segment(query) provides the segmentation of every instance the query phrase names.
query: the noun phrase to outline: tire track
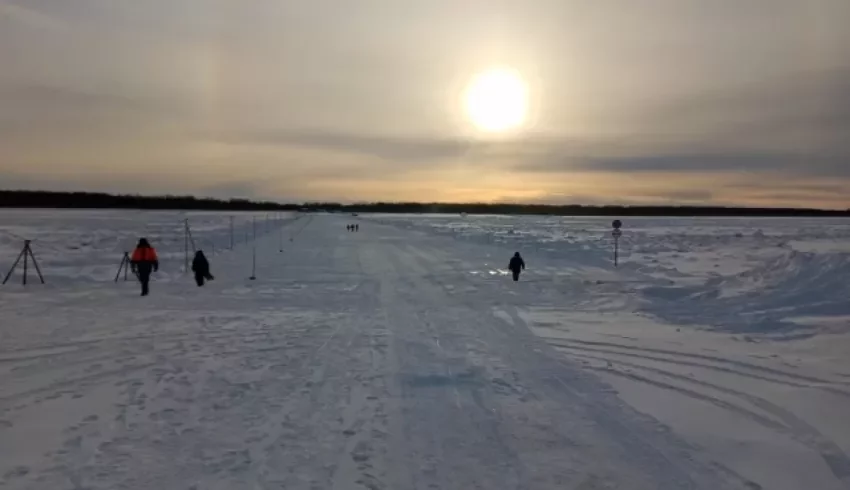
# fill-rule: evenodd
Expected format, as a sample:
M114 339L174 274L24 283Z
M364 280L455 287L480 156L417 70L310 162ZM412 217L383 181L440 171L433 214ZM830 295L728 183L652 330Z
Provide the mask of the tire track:
M691 361L641 354L644 350L640 348L630 348L623 346L618 346L633 352L626 352L618 350L582 346L585 344L573 345L574 341L561 339L547 339L547 342L558 349L570 351L589 352L596 352L679 365L693 367L702 368L768 382L790 387L816 389L845 397L850 398L850 393L832 386L811 385L793 381L783 380L772 377L749 373L727 367ZM817 383L830 384L826 381L818 380ZM680 357L688 357L688 354L680 354Z
M610 342L590 341L571 339L567 340L562 341L576 344L592 346L612 347L645 352L706 360L722 364L726 364L777 376L782 376L801 381L805 381L814 383L833 384L833 382L810 376L793 373L788 372L741 361L703 354L682 352L665 349L642 347L636 347ZM556 341L561 339L552 339Z
M714 390L743 400L777 418L781 424L755 412L701 392L684 388L636 374L624 372L609 368L585 366L586 369L621 377L675 392L694 399L712 404L720 408L736 413L752 420L767 428L788 436L818 453L830 469L834 476L850 487L850 459L838 445L809 424L792 413L760 397L675 373L634 363L630 363L617 360L617 364L653 373L694 385ZM608 361L610 360L600 356L584 355L580 354L576 357Z

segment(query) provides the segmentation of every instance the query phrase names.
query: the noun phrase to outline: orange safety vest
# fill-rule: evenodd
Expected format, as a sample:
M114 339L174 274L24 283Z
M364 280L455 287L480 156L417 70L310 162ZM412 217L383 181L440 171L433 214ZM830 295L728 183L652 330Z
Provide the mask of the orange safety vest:
M155 249L151 247L152 248L139 247L134 250L131 260L133 262L141 262L145 261L152 262L158 261L158 258Z

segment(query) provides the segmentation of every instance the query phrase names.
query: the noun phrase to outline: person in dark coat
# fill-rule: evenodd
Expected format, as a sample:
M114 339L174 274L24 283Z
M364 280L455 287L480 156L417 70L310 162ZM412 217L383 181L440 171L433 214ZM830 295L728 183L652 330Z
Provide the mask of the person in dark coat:
M134 274L136 274L141 284L141 296L147 296L149 293L149 284L150 276L152 271L158 271L159 264L156 250L151 246L146 238L140 238L136 248L133 253L131 259L131 268Z
M525 263L521 256L520 256L519 252L516 252L510 261L508 269L512 272L512 276L514 281L518 281L521 271L525 269Z
M210 266L208 261L202 251L198 250L195 254L192 264L192 270L194 273L195 280L198 286L200 287L204 285L205 280L213 280L214 278L210 272Z

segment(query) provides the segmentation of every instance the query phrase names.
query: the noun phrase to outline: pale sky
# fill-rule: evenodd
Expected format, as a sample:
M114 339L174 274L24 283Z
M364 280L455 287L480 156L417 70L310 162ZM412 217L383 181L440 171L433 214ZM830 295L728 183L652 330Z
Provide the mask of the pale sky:
M512 201L558 203L644 203L778 205L850 208L850 0L527 0L0 0L0 187L266 198L278 200L343 200ZM530 102L526 124L507 134L491 135L475 130L463 109L463 92L470 79L494 66L508 67L524 79Z

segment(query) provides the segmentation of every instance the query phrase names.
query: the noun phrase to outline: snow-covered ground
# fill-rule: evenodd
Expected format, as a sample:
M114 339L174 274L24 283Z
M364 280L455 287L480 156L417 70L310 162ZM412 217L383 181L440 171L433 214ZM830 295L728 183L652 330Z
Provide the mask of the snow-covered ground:
M234 250L230 250L230 217L225 213L2 211L0 215L0 272L5 273L28 237L48 283L21 285L17 273L0 291L0 487L37 488L536 489L683 488L848 489L850 480L850 220L625 219L620 268L613 268L609 218L287 215L235 215ZM148 298L138 298L138 284L113 280L122 256L142 234L158 247L163 261ZM216 280L198 289L184 273L184 219L188 219L196 245L209 253ZM517 249L529 265L519 284L511 282L503 268ZM346 222L361 224L359 234L345 231ZM249 280L256 243L256 281ZM255 217L259 239L245 243L251 234Z

